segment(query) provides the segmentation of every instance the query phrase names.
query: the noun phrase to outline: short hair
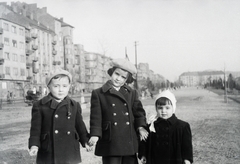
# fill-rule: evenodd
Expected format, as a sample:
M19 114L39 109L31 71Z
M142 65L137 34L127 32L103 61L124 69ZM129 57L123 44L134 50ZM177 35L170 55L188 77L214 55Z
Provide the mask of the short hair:
M160 106L165 105L172 105L171 99L170 101L168 98L164 97L160 97L160 98L156 100L155 106L157 107L158 104Z
M126 83L130 84L131 83L134 81L134 78L133 78L131 73L127 71L128 72L128 77L126 81ZM109 69L108 70L107 72L111 77L113 73L116 69L117 68L119 67L113 67ZM124 70L125 71L127 70L125 70L121 68L118 68Z
M53 78L54 79L60 79L64 77L68 77L69 82L70 84L71 79L70 81L70 77L64 74L59 74L55 76L51 79L50 80L48 85L51 84Z

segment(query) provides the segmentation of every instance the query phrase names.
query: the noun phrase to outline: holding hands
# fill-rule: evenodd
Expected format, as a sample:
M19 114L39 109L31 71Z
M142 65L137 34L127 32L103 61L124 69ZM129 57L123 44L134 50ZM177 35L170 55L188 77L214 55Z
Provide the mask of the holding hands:
M148 131L146 130L144 129L146 128L140 127L138 129L140 136L140 140L142 141L143 139L145 142L148 136Z
M87 144L86 143L86 147L87 151L92 151L93 150L93 146L95 146L95 145L99 139L100 138L96 136L92 136L89 140Z

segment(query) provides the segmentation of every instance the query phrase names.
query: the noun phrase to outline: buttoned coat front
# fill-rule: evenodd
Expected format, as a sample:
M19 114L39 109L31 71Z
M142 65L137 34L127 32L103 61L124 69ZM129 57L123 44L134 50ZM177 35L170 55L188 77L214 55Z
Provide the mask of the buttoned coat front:
M193 156L192 139L191 129L189 123L186 122L179 119L173 114L170 118L165 120L165 119L158 118L154 123L154 125L156 132L150 132L147 141L141 141L141 145L139 151L139 159L143 156L147 157L147 164L157 164L161 163L166 164L182 164L185 159L190 161L192 164L193 160Z
M32 116L30 133L29 144L29 148L32 146L38 146L39 150L37 156L37 164L47 164L51 163L58 164L76 164L81 162L80 152L80 148L79 141L85 148L85 144L88 140L88 133L85 125L82 119L81 110L80 104L73 100L67 97L60 103L53 99L50 94L49 95L40 100L33 105L32 112Z
M106 82L102 87L92 91L91 102L90 125L90 136L99 136L99 140L96 145L95 154L99 156L124 156L137 154L138 146L137 128L146 126L145 112L143 108L141 103L138 98L137 92L126 85L122 86L119 91L115 90L111 85L111 81Z

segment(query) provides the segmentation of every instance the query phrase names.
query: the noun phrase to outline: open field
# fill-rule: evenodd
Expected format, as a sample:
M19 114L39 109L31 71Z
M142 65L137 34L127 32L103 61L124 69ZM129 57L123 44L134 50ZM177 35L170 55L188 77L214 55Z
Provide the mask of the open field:
M190 123L192 130L194 154L194 164L236 164L240 163L240 104L230 99L225 104L223 95L218 95L207 90L192 88L184 88L179 90L173 91L178 99L176 113L177 117ZM0 164L33 164L35 160L34 157L30 157L28 154L27 144L29 135L31 108L25 105L21 105L8 107L6 106L0 111L1 115L0 124ZM87 152L82 147L81 152L83 164L92 164L101 163L101 158L94 156L94 152ZM153 104L154 100L150 99L146 99L142 101L148 116L154 112L154 108ZM88 127L89 125L89 104L83 112L84 121Z

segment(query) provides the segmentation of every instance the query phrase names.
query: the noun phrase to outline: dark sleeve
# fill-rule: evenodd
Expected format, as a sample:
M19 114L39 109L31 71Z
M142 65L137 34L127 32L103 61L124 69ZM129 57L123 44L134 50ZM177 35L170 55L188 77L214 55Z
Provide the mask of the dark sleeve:
M140 127L146 127L146 115L145 110L144 110L141 102L138 97L138 94L136 90L133 90L133 108L132 106L133 113L135 120L135 127L136 129Z
M83 121L82 114L82 110L80 105L77 101L77 107L76 120L76 124L75 122L77 132L79 136L79 141L83 147L85 147L85 143L89 140L89 135L86 128L85 123Z
M96 91L97 90L93 90L92 92L91 99L90 116L90 136L97 136L102 137L102 113L100 101L99 97Z
M192 139L191 129L189 123L187 123L187 124L184 128L183 132L183 136L182 151L182 158L188 160L192 163L193 163L193 154Z
M30 136L29 140L28 147L31 148L31 146L36 146L40 147L41 146L40 141L41 130L42 120L42 115L40 111L40 107L39 107L38 103L34 103L32 108L31 119Z
M149 124L146 129L149 133L148 137L146 141L143 140L139 142L138 157L139 159L143 158L141 157L144 156L147 158L148 152L149 151L150 137Z

